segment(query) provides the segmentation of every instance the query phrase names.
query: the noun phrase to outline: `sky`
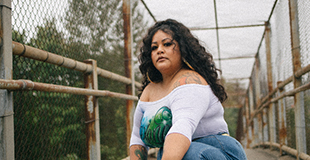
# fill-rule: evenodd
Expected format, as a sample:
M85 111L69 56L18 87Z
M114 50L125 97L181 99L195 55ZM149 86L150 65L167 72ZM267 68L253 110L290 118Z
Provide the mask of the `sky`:
M219 27L223 27L249 25L261 25L261 26L241 28L219 29L218 33L213 29L209 29L216 27L214 0L197 0L193 1L183 0L174 1L164 0L143 0L157 20L163 20L169 18L175 19L181 22L188 27L192 29L193 34L200 40L203 45L214 57L217 67L222 70L222 75L225 79L248 78L250 75L253 67L254 57L258 50L264 30L263 24L268 18L274 1L266 0L240 0L236 1L226 0L216 0L216 8L218 20L217 22ZM61 21L64 16L68 3L66 0L46 0L42 1L16 0L12 0L12 19L13 29L18 30L22 32L21 28L25 28L28 37L32 37L35 33L36 26L43 24L45 19L56 17L59 28L63 28ZM139 1L141 10L144 11L145 19L151 24L155 23L141 2ZM242 57L242 56L251 57L253 58L232 59L228 60L227 58ZM197 30L192 28L205 28L202 30ZM219 38L219 43L217 43L217 33ZM219 58L223 59L219 64Z
M237 79L247 79L251 74L256 54L260 45L263 34L265 29L264 24L268 19L274 4L274 0L240 0L236 1L226 0L215 0L217 1L214 6L214 0L197 0L193 1L183 0L174 1L160 0L144 0L144 1L154 16L158 21L167 19L168 18L176 19L191 29L192 33L200 40L203 45L213 56L217 65L222 71L222 76L226 79L234 80ZM257 25L259 26L236 28L219 29L217 34L215 28L217 23L219 27L230 27L250 25ZM253 58L230 59L235 57L251 57ZM248 80L241 80L247 84ZM215 16L219 19L216 23ZM219 58L223 59L219 64ZM215 12L215 6L216 5L216 15ZM200 31L196 29L200 27ZM216 43L218 39L220 43Z

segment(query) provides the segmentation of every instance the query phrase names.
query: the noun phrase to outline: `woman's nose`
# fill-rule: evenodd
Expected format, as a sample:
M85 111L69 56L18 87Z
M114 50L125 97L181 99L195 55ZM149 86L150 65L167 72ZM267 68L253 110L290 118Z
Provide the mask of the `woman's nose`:
M158 46L157 54L161 54L164 53L164 49L163 46Z

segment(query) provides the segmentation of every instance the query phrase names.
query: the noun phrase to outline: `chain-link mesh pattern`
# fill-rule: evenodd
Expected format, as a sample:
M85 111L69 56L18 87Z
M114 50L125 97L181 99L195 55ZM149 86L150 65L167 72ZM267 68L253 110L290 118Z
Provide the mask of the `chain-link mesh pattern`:
M86 143L85 126L83 119L84 115L84 100L82 96L71 95L67 94L41 92L35 91L23 91L21 92L14 92L15 131L15 147L16 159L57 159L78 157L85 158L86 145L81 145ZM40 62L17 56L14 56L14 72L13 79L29 79L38 82L50 83L54 84L65 85L69 85L77 87L84 87L81 80L82 74L76 72L68 71L67 69Z
M123 22L122 0L110 1L92 0L88 1L60 0L31 1L23 0L12 0L12 36L14 41L66 57L79 61L90 59L96 60L98 67L124 76ZM86 159L87 155L85 129L84 96L67 94L32 91L15 91L14 95L15 131L15 159ZM118 159L127 155L126 134L126 101L121 99L104 97L99 99L101 154L101 159ZM13 56L13 79L26 79L37 82L84 88L84 83L83 73L42 62L18 56ZM135 44L139 43L142 32L145 32L146 25L140 12L137 8L137 1L133 1L133 39ZM109 90L114 92L125 93L125 85L98 76L98 90Z
M270 27L271 33L270 40L272 68L267 68L266 49L265 38L261 43L257 57L259 59L255 62L259 64L259 69L254 65L253 71L250 78L251 80L249 84L253 90L248 92L250 108L249 116L254 111L251 107L251 101L257 102L257 94L261 94L259 98L264 98L269 94L267 76L267 70L271 69L272 73L273 88L277 88L277 84L287 79L293 75L292 53L291 44L290 19L289 10L289 5L288 1L278 1L270 20ZM275 122L276 142L280 144L280 136L288 138L285 145L296 149L296 143L295 120L295 110L294 97L286 97L273 104L275 104ZM310 36L310 28L309 24L310 20L309 16L310 10L310 2L305 0L303 1L299 1L298 7L300 43L301 67L309 66ZM310 105L309 90L302 92L304 94L305 120L307 152L309 155L310 151L310 111ZM285 108L285 113L281 113L285 116L285 127L286 133L280 132L280 122L279 108L282 101ZM291 82L285 86L282 91L278 91L277 96L294 89L294 84ZM309 73L302 76L302 83L305 84L309 83L310 79ZM255 85L258 80L260 81L260 91L256 91L259 89ZM259 79L255 79L255 75L259 75ZM268 123L273 122L269 118ZM255 106L258 103L254 103Z
M91 0L87 1L61 0L32 1L22 0L12 0L12 16L13 40L27 45L80 61L87 59L95 59L99 67L122 75L124 71L124 66L123 45L121 0L109 1ZM16 159L85 159L85 148L84 100L83 96L33 91L19 91L14 93L15 131L15 149ZM270 20L271 36L271 41L273 88L277 87L277 82L285 80L293 74L291 50L289 10L288 1L278 1ZM115 154L124 158L126 154L125 119L125 101L113 98L100 98L99 103L102 159L116 159ZM13 64L13 79L28 79L34 81L83 88L83 74L75 71L14 55ZM251 77L250 85L252 89L250 94L248 89L249 106L248 115L253 118L251 114L260 100L257 98L262 98L268 95L267 69L266 60L266 49L265 40L263 40L258 51L258 68L254 68ZM310 31L309 20L310 2L303 0L298 3L301 61L302 67L308 66L310 59L309 53L310 47ZM290 97L284 98L286 117L287 145L292 148L296 148L295 131L294 99ZM124 93L125 89L124 85L99 77L99 89ZM303 93L305 94L306 137L310 137L310 107L309 90ZM138 29L147 24L141 24L142 16L138 12L134 12L134 16L139 18L132 20L140 23L132 23L136 31L134 37L135 45L139 40L138 36L146 30ZM310 81L310 73L302 76L303 85ZM294 89L293 82L284 87L284 92ZM308 155L310 152L310 138L307 138ZM265 114L262 121L266 122ZM264 141L267 134L263 133Z
M86 145L85 126L83 118L84 116L84 98L80 96L66 94L31 91L25 91L21 92L15 92L14 97L15 127L15 155L16 159L71 159L86 158ZM61 21L57 15L63 14L65 7L55 7L58 6L66 6L65 1L58 1L57 3L50 1L12 1L13 40L25 44L67 57L73 57L74 51L70 51L67 45L63 42L64 38L62 31L58 28ZM13 56L13 79L28 79L36 82L40 82L78 87L83 87L83 74L56 66L17 56ZM75 57L79 60L84 59L84 57Z
M304 67L309 64L310 60L310 9L310 2L306 0L301 0L303 1L298 1L298 15L299 21L300 41L301 62L301 66ZM307 143L306 141L307 147L307 151L309 155L310 153L310 103L310 92L309 90L302 93L304 93L305 102L304 100L305 112L305 121L306 131ZM303 84L309 83L310 81L310 73L308 73L302 76L302 80Z

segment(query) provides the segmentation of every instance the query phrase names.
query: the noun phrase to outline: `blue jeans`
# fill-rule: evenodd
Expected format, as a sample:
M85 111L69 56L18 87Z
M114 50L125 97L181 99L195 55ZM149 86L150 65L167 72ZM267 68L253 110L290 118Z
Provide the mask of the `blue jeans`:
M218 134L216 135L211 135L197 139L193 140L188 150L185 155L184 154L183 160L247 160L246 155L243 148L239 142L235 139L229 136ZM158 153L157 160L160 160L162 156L163 150L163 148L161 148Z

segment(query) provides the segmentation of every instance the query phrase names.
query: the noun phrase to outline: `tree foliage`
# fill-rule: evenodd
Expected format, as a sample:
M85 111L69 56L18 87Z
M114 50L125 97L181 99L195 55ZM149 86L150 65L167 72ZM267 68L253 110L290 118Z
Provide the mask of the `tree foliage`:
M65 17L63 23L64 28L60 31L55 18L46 19L44 24L36 27L36 35L33 37L26 37L25 30L21 33L13 31L13 41L19 42L49 52L80 61L87 59L93 59L97 61L98 67L123 75L124 75L124 53L122 0L116 0L112 1L104 0L69 0L69 6ZM86 155L86 142L84 112L84 97L75 95L34 91L23 91L14 93L15 123L15 137L16 159L85 159ZM104 97L99 99L101 149L102 159L118 159L126 157L127 152L126 139L126 113L125 100L113 98ZM76 71L18 56L14 56L13 64L14 72L14 79L27 79L37 82L84 88L83 74ZM134 1L132 12L134 43L135 44L134 53L137 49L141 36L145 30L146 24L143 20L143 17L137 6L138 1ZM125 93L125 85L121 83L109 80L99 77L99 90L109 90L115 92Z
M107 0L69 0L69 12L67 12L65 19L65 26L69 33L70 37L69 39L77 43L82 43L88 47L80 48L78 49L89 54L91 58L96 60L99 67L119 74L124 75L124 42L123 25L122 0L115 0L111 1ZM127 152L126 139L126 112L125 101L120 99L103 97L99 99L100 129L101 144L102 146L102 159L118 159L121 157L126 157ZM143 17L137 6L138 1L133 1L132 12L133 29L132 30L134 43L135 45L134 52L136 51L142 35L146 27L146 22L143 21ZM115 92L125 93L125 85L118 82L115 82L99 77L99 89L104 90L109 90Z
M238 120L239 110L238 106L244 104L244 96L241 94L245 93L246 89L242 87L242 85L238 81L236 82L224 82L224 86L227 93L228 93L228 98L224 103L224 106L228 106L228 108L225 108L225 112L224 115L226 122L227 122L230 134L232 137L236 137L236 133ZM230 93L232 93L236 95L229 94Z
M64 159L69 156L75 155L78 157L85 157L83 150L87 147L81 146L76 146L85 143L84 125L81 122L81 115L84 109L76 106L83 106L85 102L78 97L67 94L53 93L34 91L24 91L22 92L16 92L14 96L15 128L15 137L16 159ZM36 82L40 82L71 86L82 87L83 83L82 81L83 77L70 70L49 64L18 56L14 56L13 64L14 72L13 79L28 79ZM65 56L66 54L70 54L70 47L64 38L64 34L57 31L54 18L50 21L46 21L43 26L37 26L37 33L36 37L31 38L29 43L26 42L25 33L19 33L13 30L13 40L24 44L50 52Z

